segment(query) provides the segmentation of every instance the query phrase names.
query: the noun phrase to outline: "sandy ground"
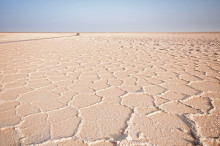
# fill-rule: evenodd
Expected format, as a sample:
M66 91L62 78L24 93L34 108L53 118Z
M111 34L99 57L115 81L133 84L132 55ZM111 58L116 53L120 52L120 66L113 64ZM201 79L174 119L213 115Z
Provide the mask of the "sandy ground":
M42 146L59 145L77 145L93 145L142 145L220 145L220 139L220 33L83 33L79 36L74 36L74 33L0 33L0 145L38 145Z

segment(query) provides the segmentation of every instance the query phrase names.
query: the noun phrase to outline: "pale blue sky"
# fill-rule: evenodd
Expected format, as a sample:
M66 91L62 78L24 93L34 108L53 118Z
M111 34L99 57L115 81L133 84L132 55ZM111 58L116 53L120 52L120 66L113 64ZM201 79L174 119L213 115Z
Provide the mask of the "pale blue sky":
M220 31L220 0L0 0L0 32L167 32L214 31Z

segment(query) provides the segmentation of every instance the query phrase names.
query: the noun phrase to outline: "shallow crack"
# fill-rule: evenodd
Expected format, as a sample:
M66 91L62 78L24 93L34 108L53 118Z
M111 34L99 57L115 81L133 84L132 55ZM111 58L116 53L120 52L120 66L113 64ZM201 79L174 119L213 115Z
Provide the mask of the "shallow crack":
M196 123L187 117L187 115L181 115L180 117L186 124L190 129L192 137L195 139L195 145L201 146L200 145L202 146L202 143L201 143L199 134L197 132Z

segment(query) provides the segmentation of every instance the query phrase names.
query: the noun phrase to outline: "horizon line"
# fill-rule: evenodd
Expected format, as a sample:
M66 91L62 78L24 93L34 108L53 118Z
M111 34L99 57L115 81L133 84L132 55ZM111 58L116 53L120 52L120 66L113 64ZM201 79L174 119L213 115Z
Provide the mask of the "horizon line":
M154 31L150 32L152 31L146 32L148 31L144 32L137 32L139 31L135 32L131 31L132 32L127 31L129 32L106 32L108 31L104 32L105 31L101 32L94 32L96 31L92 32L79 32L81 31L77 32L78 31L73 32L71 31L67 32L63 31L65 32L54 31L54 32L49 31L47 32L48 31L43 32L45 31L40 32L42 31L37 32L33 31L34 32L25 32L27 31L22 32L18 31L18 32L17 31L13 32L3 32L5 31L1 32L0 30L0 33L215 33L220 33L220 31L164 31L158 32L160 31L156 32L158 31L152 32Z

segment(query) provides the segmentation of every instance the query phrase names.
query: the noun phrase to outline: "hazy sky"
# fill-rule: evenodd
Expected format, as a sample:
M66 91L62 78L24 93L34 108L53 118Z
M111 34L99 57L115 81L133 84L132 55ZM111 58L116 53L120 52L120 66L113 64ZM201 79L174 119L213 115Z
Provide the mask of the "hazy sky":
M56 32L165 32L204 31L220 31L220 0L0 0L0 32Z

